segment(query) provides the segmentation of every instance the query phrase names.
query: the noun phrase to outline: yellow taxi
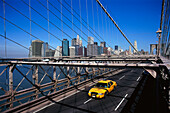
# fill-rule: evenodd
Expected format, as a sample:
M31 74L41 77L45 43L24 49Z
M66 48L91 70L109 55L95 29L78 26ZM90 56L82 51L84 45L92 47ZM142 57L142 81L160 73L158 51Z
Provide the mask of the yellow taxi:
M101 80L103 81L99 81L94 87L89 90L88 95L89 96L93 98L101 98L106 97L104 96L111 92L114 88L115 86L116 88L117 84L115 81L109 80Z

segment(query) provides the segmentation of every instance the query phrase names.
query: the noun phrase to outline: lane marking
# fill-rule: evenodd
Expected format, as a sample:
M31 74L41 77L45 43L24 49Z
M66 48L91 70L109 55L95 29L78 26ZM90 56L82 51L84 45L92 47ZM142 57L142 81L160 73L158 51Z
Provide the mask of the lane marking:
M125 75L120 78L118 79L120 80L125 77Z
M115 111L116 111L125 99L128 95L127 93L124 98L123 98L115 109Z
M89 99L83 103L85 104L92 100L92 98Z
M67 96L65 96L65 97L60 99L55 102L57 102L61 101L73 95L75 95L75 94L80 92L81 91L77 91ZM33 112L34 113L36 113L50 106L55 104L56 103L52 103L50 104L45 106ZM86 88L81 89L84 90Z
M137 80L138 81L140 79L140 75Z

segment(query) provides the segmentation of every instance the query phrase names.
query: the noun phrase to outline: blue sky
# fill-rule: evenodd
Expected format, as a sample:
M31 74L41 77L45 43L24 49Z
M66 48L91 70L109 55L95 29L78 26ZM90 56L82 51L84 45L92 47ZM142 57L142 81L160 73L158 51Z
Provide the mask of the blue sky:
M70 42L72 37L73 39L78 33L82 38L84 46L87 46L87 36L92 36L96 42L100 43L104 39L113 49L115 45L119 45L124 51L130 47L128 43L98 5L95 0L87 0L87 7L86 4L86 0L72 0L72 6L74 10L79 14L77 15L73 11L74 17L70 14L71 8L67 4L71 5L71 0L49 0L49 22L49 29L50 35L48 32L48 15L46 7L47 7L47 0L38 0L43 4L41 4L36 0L31 0L31 7L34 9L31 9L31 18L34 22L31 22L31 29L32 35L45 42L49 42L50 45L55 48L58 46L61 46L61 40L66 37ZM138 47L138 50L144 49L145 51L149 51L150 44L155 44L158 40L155 33L158 29L160 24L161 10L161 0L99 0L104 6L128 38L133 44L136 39ZM27 4L29 4L29 0L4 0L8 3L5 4L6 20L6 34L7 38L14 40L28 48L30 45L31 39L33 40L37 39L33 37L30 39L30 23L29 19L30 17L29 12L29 8ZM13 43L7 40L6 39L7 51L7 57L28 57L28 50ZM4 36L4 31L3 8L3 4L2 0L0 0L0 34ZM0 36L0 57L5 57L5 39ZM97 34L91 29L89 30L92 32L88 32L88 26L83 20L88 21L89 26L95 30ZM61 4L58 2L61 1L65 7L62 7L62 19L64 23L61 22ZM8 22L8 20L18 26L17 27ZM84 19L80 21L80 10L81 12L81 17ZM74 26L72 23L72 16L73 20ZM38 11L41 15L41 16L37 13ZM61 32L62 28L64 33ZM17 11L13 9L15 7ZM83 25L80 24L82 21ZM86 14L88 10L88 15ZM19 29L19 27L24 30ZM65 9L66 7L68 11ZM13 8L9 7L12 6ZM88 7L88 9L85 8ZM74 31L71 30L74 29Z

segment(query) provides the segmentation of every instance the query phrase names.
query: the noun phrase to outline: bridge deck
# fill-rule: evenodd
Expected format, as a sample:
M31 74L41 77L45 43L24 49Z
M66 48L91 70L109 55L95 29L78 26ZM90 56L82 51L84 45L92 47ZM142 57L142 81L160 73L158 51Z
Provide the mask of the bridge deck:
M121 111L134 91L136 87L141 79L142 75L142 69L129 69L112 76L106 79L111 79L116 81L118 85L115 90L110 93L106 98L102 99L92 99L87 96L87 94L88 90L81 90L83 91L77 90L74 95L71 96L67 95L63 95L63 99L57 100L57 102L64 103L64 104L77 107L77 109L75 108L68 107L58 104L54 104L52 103L48 105L36 110L35 112L40 113L49 113L58 112L62 113L75 112L85 112L78 109L80 108L84 109L90 112L99 112L103 113L110 112L121 112Z

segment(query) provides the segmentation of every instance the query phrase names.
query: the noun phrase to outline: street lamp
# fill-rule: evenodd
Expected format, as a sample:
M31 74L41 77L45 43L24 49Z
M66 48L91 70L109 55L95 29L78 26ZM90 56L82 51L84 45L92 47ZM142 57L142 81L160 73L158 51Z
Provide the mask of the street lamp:
M158 45L158 49L157 54L159 57L160 53L160 44L161 34L162 32L159 28L158 31L156 31L157 36L159 40Z

